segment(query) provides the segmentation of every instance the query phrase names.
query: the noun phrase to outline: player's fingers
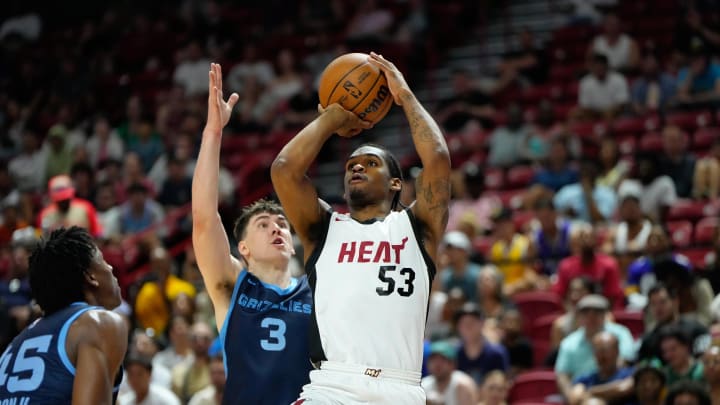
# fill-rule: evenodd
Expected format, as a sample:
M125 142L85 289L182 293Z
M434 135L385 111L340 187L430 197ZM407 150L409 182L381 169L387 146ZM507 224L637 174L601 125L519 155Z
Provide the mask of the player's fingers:
M222 98L222 94L217 87L214 87L216 95L216 102L218 106L218 107L222 107L223 100Z
M218 87L222 92L223 86L222 70L221 65L216 63L215 65L216 65L218 81Z
M239 95L236 93L232 93L228 100L228 104L231 110L235 105L237 103L239 99Z
M317 109L320 114L324 113L326 109L321 106L323 105L319 104L317 105Z

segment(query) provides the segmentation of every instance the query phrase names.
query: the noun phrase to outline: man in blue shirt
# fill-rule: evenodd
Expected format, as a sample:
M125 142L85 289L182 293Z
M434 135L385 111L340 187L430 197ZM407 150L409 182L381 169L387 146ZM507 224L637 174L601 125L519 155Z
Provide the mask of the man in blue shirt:
M590 159L586 159L581 163L580 174L580 182L565 186L558 191L554 198L553 202L556 209L561 213L572 219L576 219L591 223L603 222L610 218L615 211L617 200L615 193L612 189L606 186L596 184L596 179L598 175L598 163Z
M474 303L467 303L455 313L455 325L462 342L457 355L457 369L469 374L477 384L481 385L486 374L494 370L500 370L507 373L509 369L509 355L504 347L490 342L486 339L483 333L484 319L480 310Z
M610 402L628 396L632 393L633 385L632 379L627 379L633 375L633 369L622 365L623 361L619 356L619 341L615 335L604 330L593 337L592 344L594 355L597 365L597 371L574 379L571 394L567 401L572 405L579 403L591 397Z
M445 248L445 253L448 259L448 265L440 274L442 285L444 291L449 291L454 288L460 288L463 292L465 299L471 302L476 301L477 295L477 280L480 273L480 266L470 261L470 256L472 252L472 244L468 237L463 233L459 231L452 231L445 234L443 240L443 244Z
M720 100L720 65L712 61L709 53L701 46L693 50L691 57L689 66L680 70L678 74L678 101L682 103L695 103L716 100Z

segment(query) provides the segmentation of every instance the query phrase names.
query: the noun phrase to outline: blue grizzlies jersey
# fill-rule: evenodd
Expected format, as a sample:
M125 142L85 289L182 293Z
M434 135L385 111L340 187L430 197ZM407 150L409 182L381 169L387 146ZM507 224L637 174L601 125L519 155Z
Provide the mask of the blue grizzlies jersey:
M223 399L223 405L238 404L273 405L293 403L298 397L304 384L309 383L309 372L312 367L309 359L308 340L308 324L312 310L312 296L306 277L291 280L290 286L283 290L276 286L263 283L255 276L243 269L236 281L231 301L220 335L223 349L227 379Z
M89 310L103 308L91 306L85 303L75 303L47 317L39 319L22 331L10 344L0 358L0 404L31 405L35 404L52 405L62 405L71 404L75 368L68 357L65 348L67 335L71 325L79 316Z

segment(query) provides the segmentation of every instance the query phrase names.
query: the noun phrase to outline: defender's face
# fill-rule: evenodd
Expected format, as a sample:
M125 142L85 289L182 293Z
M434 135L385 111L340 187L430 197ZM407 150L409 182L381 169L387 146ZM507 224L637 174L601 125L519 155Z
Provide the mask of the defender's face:
M246 234L244 240L240 242L239 249L241 254L247 259L252 259L256 261L275 261L279 259L289 260L295 253L292 241L289 223L283 215L262 212L252 216L249 221L245 232Z
M113 275L113 267L105 261L102 251L96 247L94 256L91 262L89 272L94 276L98 283L98 285L100 305L109 310L111 310L119 306L122 302L120 289L117 278Z

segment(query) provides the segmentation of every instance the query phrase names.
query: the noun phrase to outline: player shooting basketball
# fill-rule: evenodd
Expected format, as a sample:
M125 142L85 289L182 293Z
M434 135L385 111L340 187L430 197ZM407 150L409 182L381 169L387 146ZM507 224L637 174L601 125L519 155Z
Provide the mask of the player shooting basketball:
M307 380L309 370L307 332L312 302L311 294L306 278L296 279L291 277L288 264L294 252L289 225L280 206L275 203L261 200L245 208L235 225L234 232L242 262L231 255L228 239L217 211L219 160L222 132L239 97L234 92L226 102L222 94L222 73L219 64L212 64L209 79L208 116L193 180L192 193L193 242L199 267L212 302L225 356L227 380L222 404L287 404L294 400Z
M425 404L425 395L420 383L424 332L430 287L435 270L434 262L448 217L450 159L446 144L436 123L416 98L397 68L381 56L373 53L368 61L383 72L395 102L402 107L410 125L414 144L424 169L417 182L417 200L407 209L399 209L398 204L402 181L400 167L390 152L381 146L365 145L353 151L346 163L344 178L345 195L350 211L349 215L335 213L321 200L306 173L322 146L335 133L346 138L356 135L371 125L336 104L330 105L284 147L273 164L271 172L275 189L304 247L306 268L315 295L310 333L311 356L318 369L310 373L311 383L305 387L298 403L315 404Z

